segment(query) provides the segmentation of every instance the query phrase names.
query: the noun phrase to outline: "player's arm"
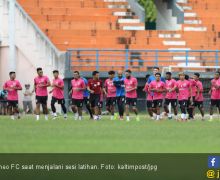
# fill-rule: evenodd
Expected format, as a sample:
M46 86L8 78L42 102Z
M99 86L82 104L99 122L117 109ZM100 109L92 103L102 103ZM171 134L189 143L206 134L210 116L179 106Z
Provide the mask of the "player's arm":
M7 85L7 83L5 83L3 87L3 90L10 91L11 90Z
M13 88L16 90L22 90L22 87L19 81L16 86Z
M64 89L64 85L63 81L60 85L52 84L52 87L56 87L63 90Z
M121 83L120 80L118 80L114 79L113 82L114 86L119 87L121 87Z
M69 95L72 95L72 86L69 90Z
M155 92L155 90L156 90L153 86L151 82L149 85L149 91L151 92Z
M88 83L87 90L92 94L95 92L91 89L90 85L91 87L91 82L89 80Z
M170 89L170 92L176 91L177 89L177 85L175 81L174 87Z
M155 89L156 92L161 93L166 92L167 91L165 87L165 85L163 85L161 89Z
M82 83L81 83L80 87L75 88L76 91L84 91L86 88L86 86L84 82Z
M32 92L33 94L36 90L36 85L34 83Z
M47 82L45 86L47 87L51 86L51 83L49 79L47 79Z
M105 80L104 87L102 89L105 95L107 95L107 82ZM113 82L114 84L114 81Z
M144 92L147 92L148 87L147 89L147 83L146 83L143 89Z
M128 90L127 91L127 92L131 92L132 91L137 90L137 78L134 83L134 87Z
M190 97L190 101L193 101L192 92L192 88L190 84L189 87Z

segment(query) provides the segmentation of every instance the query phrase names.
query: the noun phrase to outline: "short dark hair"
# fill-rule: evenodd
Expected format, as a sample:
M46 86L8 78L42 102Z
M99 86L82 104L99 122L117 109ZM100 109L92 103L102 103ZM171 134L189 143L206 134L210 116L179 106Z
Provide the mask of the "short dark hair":
M16 74L14 73L16 72L13 71L9 72L9 75Z
M58 70L54 70L53 73L54 74L55 73L59 73L59 71Z
M93 71L92 74L92 76L96 76L94 75L99 74L99 72L97 71Z
M150 74L146 74L145 79L146 77L146 79L150 77Z
M155 66L155 67L152 68L155 69L159 70L159 67Z
M170 75L171 77L172 73L170 72L166 72L166 75Z
M124 72L131 73L133 72L129 69L128 69Z
M200 74L198 73L194 73L195 76L200 77Z
M107 73L110 75L116 74L115 73L115 71L112 71L112 70Z
M37 68L37 72L40 71L42 71L42 69L43 68L39 67Z
M220 72L218 71L217 70L215 74L219 74L220 76Z
M79 71L74 71L75 74L76 72L79 76Z
M161 74L160 73L156 73L155 76L159 75L161 78Z
M188 80L189 80L189 75L185 74L185 79Z

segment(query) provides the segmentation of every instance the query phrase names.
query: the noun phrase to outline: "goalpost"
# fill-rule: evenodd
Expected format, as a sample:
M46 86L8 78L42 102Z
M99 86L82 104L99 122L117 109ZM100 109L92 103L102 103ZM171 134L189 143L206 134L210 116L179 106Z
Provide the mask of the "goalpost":
M162 76L166 77L165 76L166 72L170 72L172 73L174 78L178 78L178 74L179 72L183 72L187 74L191 77L196 72L200 73L200 77L203 84L204 92L203 90L204 102L204 107L206 110L207 113L207 110L210 106L210 96L208 92L209 92L211 85L211 79L215 78L214 77L214 73L217 71L220 71L220 66L176 66L170 65L172 66L163 67L162 70ZM169 107L169 111L171 112L171 104Z

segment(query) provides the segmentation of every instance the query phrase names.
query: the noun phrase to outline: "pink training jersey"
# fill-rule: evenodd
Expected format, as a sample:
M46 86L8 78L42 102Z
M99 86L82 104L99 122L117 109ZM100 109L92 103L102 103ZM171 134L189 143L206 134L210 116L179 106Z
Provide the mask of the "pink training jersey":
M46 76L38 76L34 79L35 89L36 96L48 96L47 86L46 88L46 86L42 87L39 86L41 85L45 85L49 83L47 82L50 82L48 77Z
M53 89L53 95L52 96L58 99L64 99L64 90L63 89L64 85L64 81L62 79L58 78L57 79L53 79L53 85L56 85L63 88L59 88L55 86Z
M152 101L153 100L153 96L152 96L150 91L149 90L149 85L150 84L146 83L144 89L147 94L146 99L148 101Z
M200 102L204 100L203 95L203 86L201 81L196 81L197 85L197 90L196 95L199 90L199 94L197 97L197 94L195 100L199 102Z
M165 98L168 99L177 99L177 95L176 90L177 84L176 80L172 79L170 80L166 80L166 88L167 92ZM171 89L175 89L174 90L170 92Z
M130 79L125 78L124 82L126 93L126 97L129 98L137 98L137 93L136 89L135 89L131 91L128 90L135 88L136 88L138 83L137 84L137 79L133 77L130 77ZM128 91L130 92L127 92Z
M191 85L192 92L192 96L195 97L197 93L197 84L196 80L192 79L189 80L189 81Z
M10 80L6 82L5 81L5 85L4 83L3 89L7 90L8 94L7 96L7 100L12 101L18 101L18 93L16 89L13 88L22 88L20 82L17 80Z
M72 98L74 99L78 99L82 100L83 98L83 94L84 90L86 87L85 83L83 79L79 78L80 79L74 79L71 81L72 89ZM82 90L77 90L77 89L81 89Z
M179 80L178 82L177 80L177 87L179 91L178 96L178 100L188 100L188 99L190 96L190 92L191 84L188 80L184 80L184 81Z
M107 90L107 97L116 97L116 88L113 82L114 81L110 79L106 79L105 84L104 85Z
M215 100L220 99L220 89L216 87L220 87L220 79L213 79L211 82L211 99Z
M161 90L164 90L165 88L166 87L164 82L160 81L159 82L157 81L153 81L149 84L149 88L151 92L152 94L153 92L153 100L157 100L165 98L164 97L163 92L157 92L153 91L155 92L151 91L151 89Z

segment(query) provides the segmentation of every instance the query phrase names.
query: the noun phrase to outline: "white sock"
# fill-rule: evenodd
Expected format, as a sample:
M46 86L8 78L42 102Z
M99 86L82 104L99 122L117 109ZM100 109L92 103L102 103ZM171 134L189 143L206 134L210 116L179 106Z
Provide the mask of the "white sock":
M181 119L184 119L185 115L185 114L182 113L181 115Z
M48 115L45 115L45 120L48 120Z
M56 112L52 114L54 115L53 116L57 117L55 116L57 116Z
M81 120L82 120L82 116L79 116L78 119Z
M15 120L15 119L14 115L11 115L11 119L14 120Z
M213 120L213 115L210 115L210 119Z
M171 118L172 116L172 114L170 113L168 113L168 117Z
M39 115L36 115L36 120L38 121L40 117Z
M160 115L156 115L156 120L160 120Z
M67 118L67 114L64 114L64 118Z
M130 121L130 117L128 116L126 116L126 120L129 121Z
M94 115L94 120L98 120L100 118L96 115Z
M184 114L184 120L188 119L187 118L187 116L188 115Z
M78 113L75 113L74 118L76 121L78 118Z
M109 119L113 120L114 118L114 116L110 116L112 117Z

